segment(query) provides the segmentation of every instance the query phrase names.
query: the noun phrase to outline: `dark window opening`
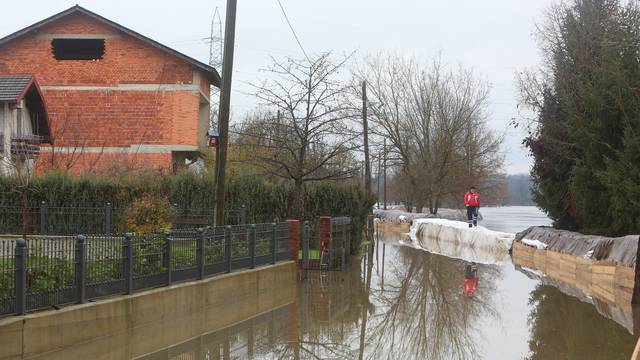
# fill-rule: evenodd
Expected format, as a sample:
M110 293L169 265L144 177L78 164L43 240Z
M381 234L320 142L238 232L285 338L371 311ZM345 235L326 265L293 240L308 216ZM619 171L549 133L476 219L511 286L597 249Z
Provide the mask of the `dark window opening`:
M105 39L54 39L52 42L52 51L56 60L99 60L103 58L105 49Z

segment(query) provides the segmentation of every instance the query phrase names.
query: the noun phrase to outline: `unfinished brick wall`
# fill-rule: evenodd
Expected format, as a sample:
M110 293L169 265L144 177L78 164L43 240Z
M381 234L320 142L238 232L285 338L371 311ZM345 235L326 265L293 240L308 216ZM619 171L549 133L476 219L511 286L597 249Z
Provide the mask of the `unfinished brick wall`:
M192 64L156 47L128 35L115 28L83 14L76 13L58 20L32 33L16 39L0 47L0 74L33 74L42 88L50 120L52 138L57 147L69 147L92 148L93 153L104 147L129 147L137 145L188 145L194 147L205 142L199 116L202 97L208 98L210 82L203 71L198 76L199 85L186 90L183 85L194 85L194 69ZM56 60L52 54L51 39L54 34L91 35L105 36L105 52L102 60ZM171 170L171 154L156 154L156 160L148 161L149 154L135 154L111 154L111 160L104 164L110 166L114 163L135 163L142 168ZM87 152L85 160L76 162L71 172L83 172L90 169L86 164L94 163L94 154ZM129 88L142 85L134 90L125 90L116 87L123 85ZM89 90L85 87L100 87L96 90ZM45 160L39 164L51 163ZM41 171L47 169L41 165ZM117 161L120 156L124 161Z
M100 153L89 153L75 154L67 152L54 153L50 152L42 152L35 164L35 168L36 172L41 173L48 170L57 170L66 171L73 174L115 175L126 172L151 171L166 174L170 173L170 169L167 168L167 164L172 162L172 158L170 153L148 153L126 154Z
M44 93L51 122L51 133L56 146L110 147L119 146L128 146L134 144L149 144L153 145L168 144L197 145L199 98L190 93L176 92L112 91L45 91Z

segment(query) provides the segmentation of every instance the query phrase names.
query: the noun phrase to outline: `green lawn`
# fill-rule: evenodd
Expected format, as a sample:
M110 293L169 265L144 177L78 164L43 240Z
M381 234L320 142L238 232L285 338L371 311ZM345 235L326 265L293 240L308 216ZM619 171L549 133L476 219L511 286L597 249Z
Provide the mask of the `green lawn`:
M320 254L319 250L315 249L310 249L309 252L309 260L319 260L320 258ZM303 254L302 250L299 250L298 257L299 259L303 259Z

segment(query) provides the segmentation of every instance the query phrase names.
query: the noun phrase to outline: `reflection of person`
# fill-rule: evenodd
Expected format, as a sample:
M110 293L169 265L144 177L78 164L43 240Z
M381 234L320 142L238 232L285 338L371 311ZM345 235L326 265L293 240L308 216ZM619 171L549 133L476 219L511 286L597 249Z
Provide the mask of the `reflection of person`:
M470 296L474 295L478 288L479 283L479 279L477 273L477 267L475 263L470 263L465 266L465 278L462 285L464 295Z
M477 226L478 211L480 207L480 196L473 185L465 195L464 200L465 205L467 209L467 215L469 223L469 227Z

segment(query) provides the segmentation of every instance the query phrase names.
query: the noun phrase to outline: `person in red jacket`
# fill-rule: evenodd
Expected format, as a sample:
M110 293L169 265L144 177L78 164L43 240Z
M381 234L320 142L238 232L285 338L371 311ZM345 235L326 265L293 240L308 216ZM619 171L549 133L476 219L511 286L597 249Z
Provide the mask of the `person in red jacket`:
M467 209L467 214L470 228L477 225L478 212L480 207L480 196L473 185L465 195L464 200L465 205Z

